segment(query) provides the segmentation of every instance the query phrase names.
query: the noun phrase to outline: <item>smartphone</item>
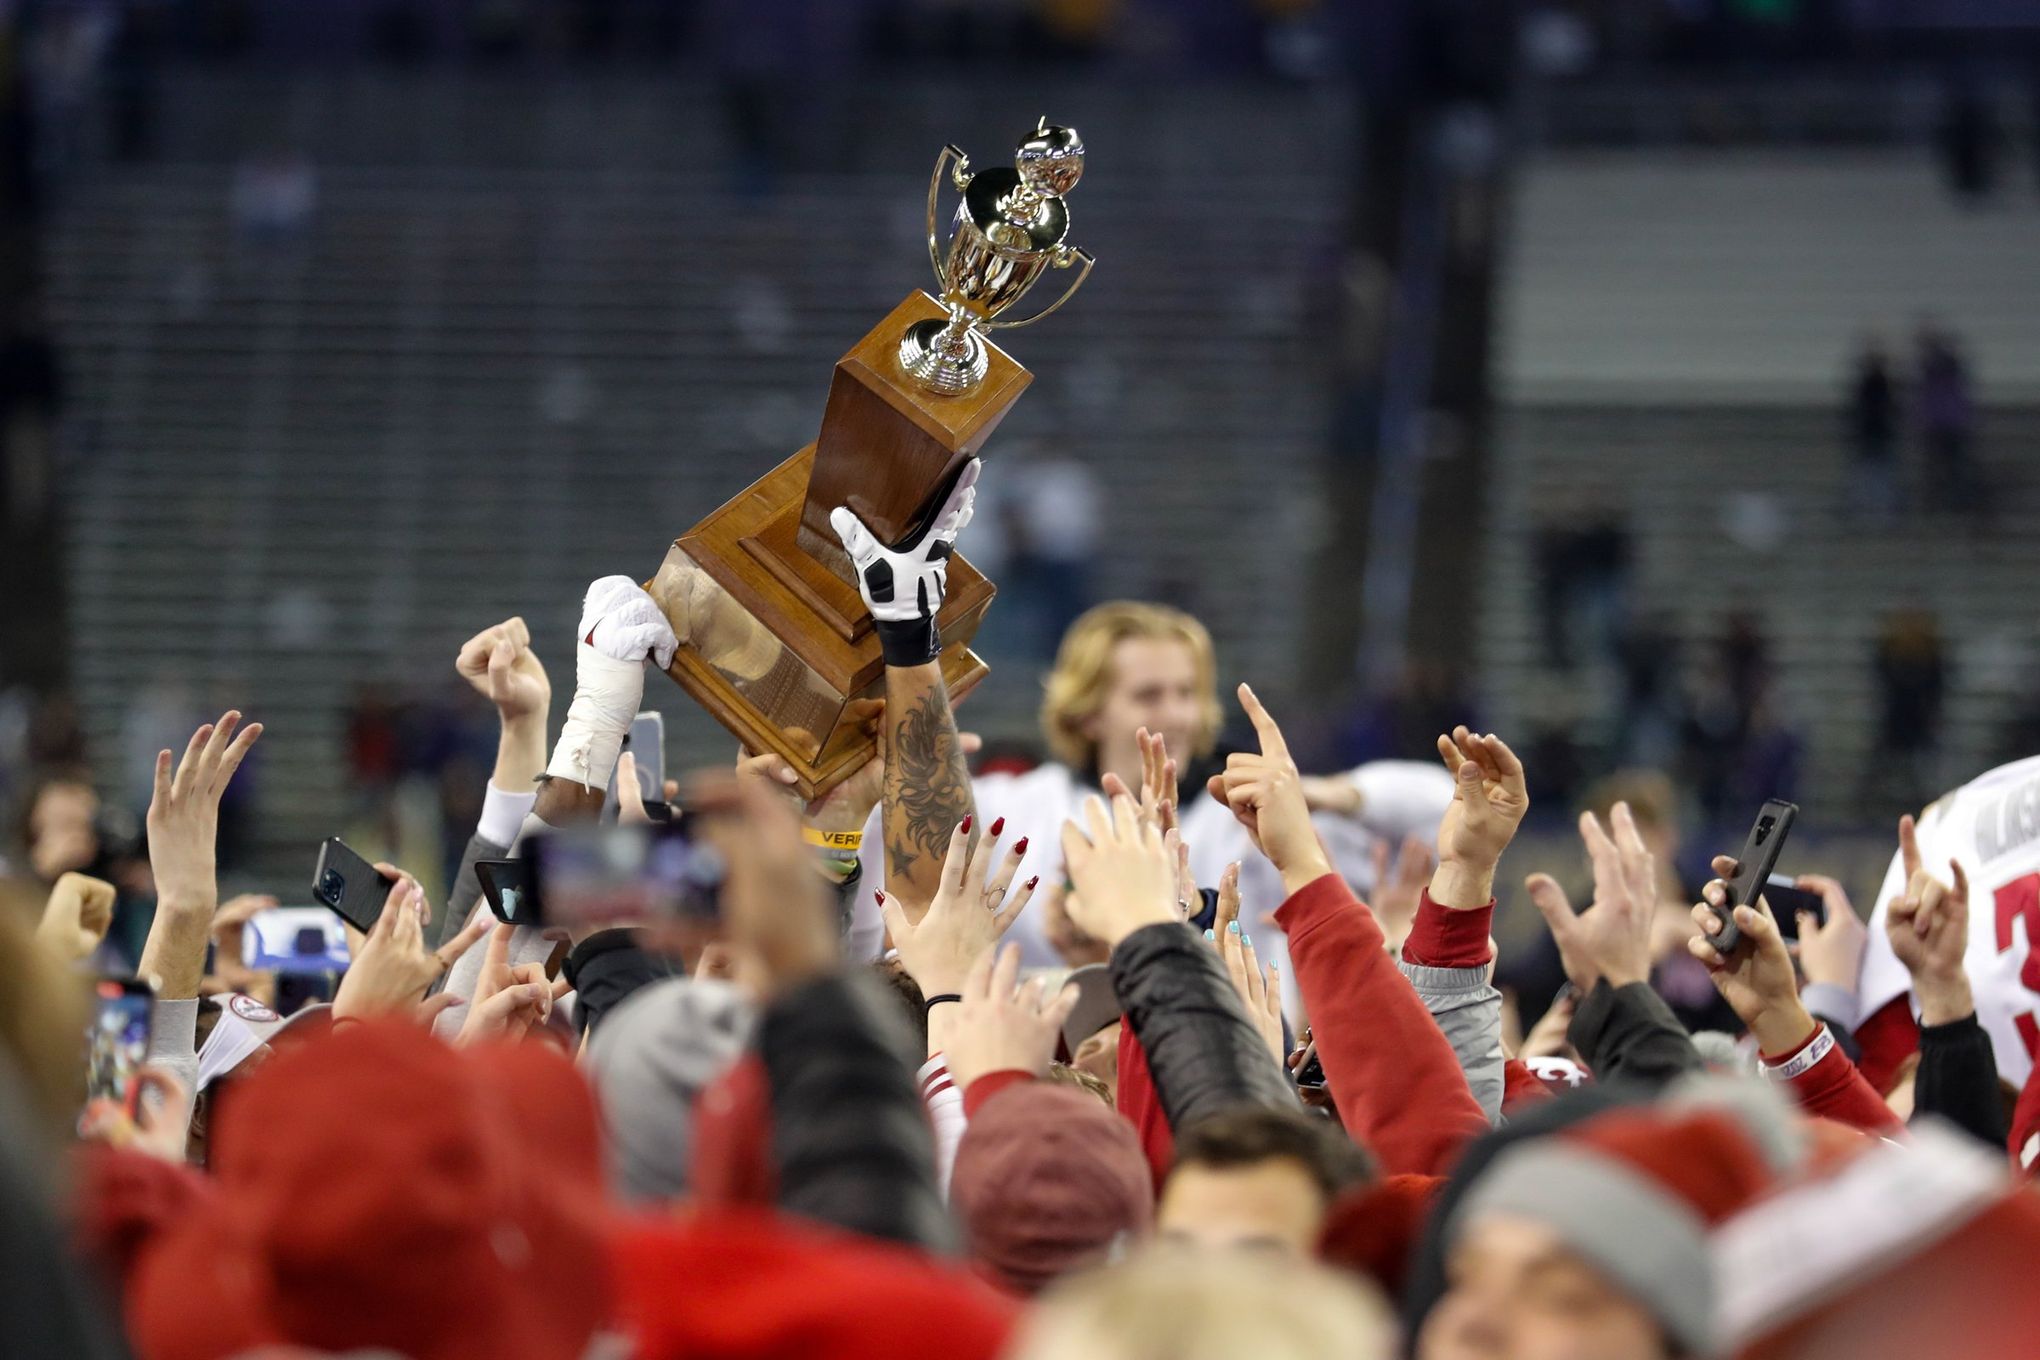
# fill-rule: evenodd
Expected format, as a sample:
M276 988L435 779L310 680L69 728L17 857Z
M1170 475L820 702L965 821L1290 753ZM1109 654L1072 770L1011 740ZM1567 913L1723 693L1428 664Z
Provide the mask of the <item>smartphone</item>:
M146 1063L151 1036L151 1008L154 993L146 983L130 978L101 977L94 982L94 1005L87 1031L88 1067L87 1108L104 1101L116 1104L132 1118L135 1113L137 1071Z
M368 861L338 838L333 836L321 845L313 882L313 898L365 934L371 931L396 883L395 879L382 874Z
M1731 915L1735 906L1755 903L1761 894L1760 885L1766 884L1774 874L1777 861L1799 810L1795 804L1773 799L1761 807L1737 862L1735 873L1726 883L1726 903L1715 914L1721 928L1709 934L1709 941L1724 957L1742 945L1742 934Z
M1827 918L1825 900L1817 893L1797 888L1794 878L1773 873L1767 880L1763 892L1784 938L1795 941L1798 937L1798 919L1801 912L1813 913L1817 925L1825 925Z
M1294 1070L1294 1084L1300 1089L1324 1090L1328 1083L1313 1038L1306 1046L1302 1059Z
M286 973L322 973L343 971L349 966L350 954L345 929L332 911L318 906L275 907L255 914L242 929L242 962L253 970Z
M621 749L632 754L636 762L640 796L647 805L664 800L664 730L662 714L655 712L640 712L634 719ZM617 785L618 773L613 771L605 796L603 816L612 820L618 807Z
M686 814L668 825L583 824L528 837L522 844L530 909L543 926L577 930L686 918L712 920L719 918L724 866L719 853L694 835L699 819Z
M476 860L475 870L484 897L496 918L503 923L519 926L539 924L535 901L527 886L527 874L525 860L514 859Z

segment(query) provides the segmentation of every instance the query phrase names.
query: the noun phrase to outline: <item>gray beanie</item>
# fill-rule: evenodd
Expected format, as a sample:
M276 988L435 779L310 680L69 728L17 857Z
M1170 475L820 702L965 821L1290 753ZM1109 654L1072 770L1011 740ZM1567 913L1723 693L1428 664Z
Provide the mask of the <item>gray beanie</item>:
M626 1203L663 1203L685 1194L689 1184L694 1107L703 1090L734 1063L748 1043L756 1016L751 1000L735 985L721 980L674 978L645 986L606 1016L594 1033L584 1061L603 1109L612 1186Z

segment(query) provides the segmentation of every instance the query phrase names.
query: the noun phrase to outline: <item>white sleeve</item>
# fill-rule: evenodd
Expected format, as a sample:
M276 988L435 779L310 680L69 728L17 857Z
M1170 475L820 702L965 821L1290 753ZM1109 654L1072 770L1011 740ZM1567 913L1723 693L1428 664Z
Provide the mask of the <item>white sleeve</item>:
M947 1199L958 1146L967 1126L962 1094L951 1079L943 1055L937 1054L928 1060L918 1071L918 1083L933 1129L936 1148L936 1168L941 1194Z
M1404 837L1416 833L1431 842L1455 791L1454 779L1436 762L1385 760L1366 763L1349 772L1347 777L1359 788L1363 802L1357 821L1375 835L1399 844Z
M183 1086L188 1096L195 1101L198 1091L199 1062L195 1034L199 1004L196 998L152 1000L150 1007L150 1035L147 1052L147 1063L175 1077Z
M884 929L882 913L875 894L883 888L885 869L883 849L883 803L874 808L864 828L864 837L859 850L860 879L851 908L851 920L845 940L846 960L853 963L867 963L877 960L882 952Z
M502 790L490 782L487 787L476 834L485 841L508 848L517 844L526 817L534 810L537 796L536 790L520 793Z

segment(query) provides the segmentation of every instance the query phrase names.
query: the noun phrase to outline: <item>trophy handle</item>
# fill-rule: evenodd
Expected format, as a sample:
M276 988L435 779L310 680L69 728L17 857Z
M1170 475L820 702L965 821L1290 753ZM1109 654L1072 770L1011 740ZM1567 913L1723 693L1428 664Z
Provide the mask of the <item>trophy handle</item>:
M969 184L969 158L957 145L951 144L944 147L938 155L930 182L927 205L927 236L929 256L938 286L938 296L946 287L945 270L938 243L938 202L945 164L954 161L952 181L960 191Z
M1054 313L1072 297L1088 276L1095 262L1094 257L1085 249L1073 248L1055 262L1053 267L1066 267L1073 260L1081 260L1082 270L1064 292L1052 305L1033 316L1017 321L994 320L982 325L984 330L1011 329L1030 325Z

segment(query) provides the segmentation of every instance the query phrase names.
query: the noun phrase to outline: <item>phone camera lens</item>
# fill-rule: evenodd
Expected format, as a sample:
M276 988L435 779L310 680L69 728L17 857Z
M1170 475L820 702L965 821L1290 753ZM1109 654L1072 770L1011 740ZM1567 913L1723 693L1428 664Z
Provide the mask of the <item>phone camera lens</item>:
M345 886L344 876L337 870L329 868L322 873L317 887L321 899L329 905L336 904L341 900Z
M295 939L295 953L302 955L318 955L325 952L325 931L316 927L308 927L298 930Z

